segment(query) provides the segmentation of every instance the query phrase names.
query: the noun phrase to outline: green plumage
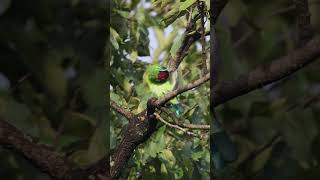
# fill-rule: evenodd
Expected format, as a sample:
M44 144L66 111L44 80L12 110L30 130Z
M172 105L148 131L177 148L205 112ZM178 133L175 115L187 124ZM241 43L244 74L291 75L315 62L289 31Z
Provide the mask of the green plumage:
M169 72L168 72L167 68L159 64L153 64L148 67L144 76L144 80L148 86L151 92L158 98L159 98L165 95L173 90L174 86L169 76ZM176 97L169 102L172 104L172 108L173 108L177 115L181 115L183 111L182 107Z

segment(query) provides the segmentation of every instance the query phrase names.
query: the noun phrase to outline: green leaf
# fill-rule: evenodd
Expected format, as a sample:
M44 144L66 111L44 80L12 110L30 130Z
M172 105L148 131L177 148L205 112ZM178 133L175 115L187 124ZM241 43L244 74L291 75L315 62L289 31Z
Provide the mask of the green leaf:
M126 19L129 19L130 15L131 14L127 11L117 10L115 11L121 16Z
M77 136L61 135L59 138L59 140L56 148L58 149L56 150L60 150L65 147L70 145L71 144L76 142L80 140L81 140L81 138Z
M180 14L179 9L179 7L175 7L167 13L163 18L161 21L162 22L163 22L165 26L167 26L173 23L176 19L180 17L179 14Z
M70 160L71 159L78 164L83 166L88 165L88 160L87 151L85 150L80 150L78 151L77 151L70 156Z
M186 8L188 8L197 1L195 0L187 0L185 1L180 3L179 11L183 11L188 9Z
M88 152L88 157L91 162L95 162L103 157L106 153L106 149L107 137L106 132L107 134L106 127L102 126L101 126L99 127L98 127L91 138L89 147Z
M118 41L122 41L118 33L111 27L110 28L110 41L114 48L118 50L119 48L119 46Z
M174 175L175 179L181 179L183 177L184 173L182 168L180 167L176 169Z
M167 149L165 149L161 151L159 155L160 158L165 162L168 167L172 168L176 163L176 159L173 154L171 150Z
M191 157L194 161L198 161L199 159L203 157L204 153L203 151L196 151L198 152L193 152L191 156Z
M130 58L133 63L135 63L137 59L138 55L138 52L135 50L133 50L130 55Z
M134 111L135 110L139 107L140 101L140 99L136 97L130 97L129 101L128 102L128 107L132 110Z
M162 174L168 175L168 172L166 167L164 163L161 163L161 165L160 169Z
M156 133L153 139L148 145L145 149L147 154L151 156L153 158L155 158L159 152L161 152L165 147L165 141L164 132L166 128L166 126L162 126Z
M180 47L182 43L183 39L184 36L181 35L177 37L176 42L175 40L170 50L170 53L172 57L175 57L177 52Z

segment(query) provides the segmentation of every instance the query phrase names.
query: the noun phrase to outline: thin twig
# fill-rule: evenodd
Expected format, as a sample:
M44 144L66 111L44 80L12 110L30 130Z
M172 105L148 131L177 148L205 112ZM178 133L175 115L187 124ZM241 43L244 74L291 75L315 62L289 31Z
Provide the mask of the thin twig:
M210 125L198 124L183 123L175 121L174 123L181 127L182 127L190 129L208 130L210 130ZM181 119L177 117L176 116L176 115L164 107L160 107L160 110L164 112L168 115L173 119Z
M13 87L13 89L12 87L13 91L17 90L18 88L21 84L23 82L31 76L31 73L26 73L28 74L23 75Z
M209 73L195 81L188 84L182 87L176 89L167 94L156 102L158 106L163 106L164 104L172 99L178 95L183 93L187 91L197 87L203 84L209 80L210 78L210 73Z
M81 170L75 163L72 162L66 157L52 150L52 148L48 146L37 144L31 137L26 135L10 124L7 121L0 118L0 145L5 148L13 150L27 159L42 171L58 179L71 179L78 170L79 174Z
M201 36L200 40L202 47L202 74L207 74L208 72L207 66L206 63L206 56L205 33L205 20L204 22L205 14L204 10L205 12L206 7L205 3L199 0L197 0L197 6L200 13L200 22L201 20L200 29Z
M181 127L177 125L173 124L170 123L165 120L157 113L155 113L156 118L168 126L172 128L178 129L179 130L188 135L193 136L191 137L203 138L203 136L199 135L189 131L188 130Z

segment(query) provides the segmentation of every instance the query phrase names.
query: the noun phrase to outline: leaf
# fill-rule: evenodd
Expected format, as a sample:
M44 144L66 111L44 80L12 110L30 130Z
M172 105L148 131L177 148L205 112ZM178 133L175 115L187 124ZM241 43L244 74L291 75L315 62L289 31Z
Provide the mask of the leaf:
M128 102L128 106L131 110L135 110L139 107L140 101L140 99L136 97L130 97L129 101Z
M95 132L91 138L89 147L88 152L88 157L90 161L90 162L94 162L102 158L106 153L106 148L107 138L106 140L107 130L106 132L107 127L101 126L102 127L98 127Z
M114 48L118 50L119 48L119 46L118 41L122 41L118 33L111 27L110 28L110 41Z
M149 32L147 27L145 26L139 26L139 31L137 32L137 36L140 37L136 39L140 40L138 42L137 52L138 50L138 56L148 56L150 55L149 48L149 42L150 44L149 36Z
M0 101L0 106L4 107L1 113L1 117L8 121L16 127L26 133L33 136L38 137L39 135L39 129L35 121L31 118L29 117L33 117L28 107L24 104L22 104L10 99L6 100L3 99L3 101Z
M59 66L56 62L57 60L61 58L58 53L52 52L54 53L49 54L45 63L44 71L45 73L43 78L43 82L47 88L49 92L53 97L55 102L59 104L57 105L62 105L64 102L65 98L67 94L67 80L64 72L61 66Z
M130 59L134 64L136 61L138 56L138 52L135 50L133 50L130 55Z
M104 99L106 92L106 85L103 83L107 82L108 72L105 71L103 67L95 68L95 72L94 72L89 75L82 77L81 78L81 86L85 101L92 107L96 108L97 107L103 107L105 104L105 99Z
M177 37L175 42L173 44L170 50L170 53L172 57L176 57L176 54L178 50L181 46L183 39L184 36L181 35Z
M175 7L169 11L163 18L161 21L162 22L163 22L165 26L167 26L173 23L176 19L180 17L179 14L180 14L179 9L179 7Z
M187 0L185 1L180 3L179 11L183 11L188 9L186 8L188 8L197 1L195 0Z
M161 152L165 147L164 130L165 132L166 126L162 126L156 133L153 139L149 144L146 148L145 146L146 153L147 153L153 158L155 158L159 152Z
M181 179L182 178L184 173L182 168L180 167L176 169L174 175L175 179Z
M165 162L168 167L172 168L176 163L176 159L173 154L171 150L167 149L165 149L161 151L159 155L161 159Z
M63 148L70 145L71 144L76 142L80 140L81 140L81 138L77 136L61 135L59 138L59 140L56 148L60 151Z
M169 175L168 174L168 172L166 167L164 163L161 163L161 167L160 168L161 174Z
M121 101L122 103L122 98L117 94L113 92L110 92L110 98L111 100L116 102L120 104L118 105L122 105Z
M117 10L115 11L121 16L126 19L129 19L130 15L131 14L127 11Z
M203 151L196 151L198 152L193 152L191 156L191 158L195 161L199 161L199 159L203 157L204 153Z
M80 150L78 151L77 151L70 156L70 160L71 159L78 164L83 166L88 165L88 161L87 152L86 150Z

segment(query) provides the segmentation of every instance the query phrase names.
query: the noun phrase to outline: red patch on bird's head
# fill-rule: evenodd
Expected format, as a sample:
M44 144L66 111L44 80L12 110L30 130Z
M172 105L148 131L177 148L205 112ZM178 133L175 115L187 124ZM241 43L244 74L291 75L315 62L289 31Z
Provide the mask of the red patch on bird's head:
M158 75L158 80L161 81L165 81L169 76L169 72L167 71L160 71Z

